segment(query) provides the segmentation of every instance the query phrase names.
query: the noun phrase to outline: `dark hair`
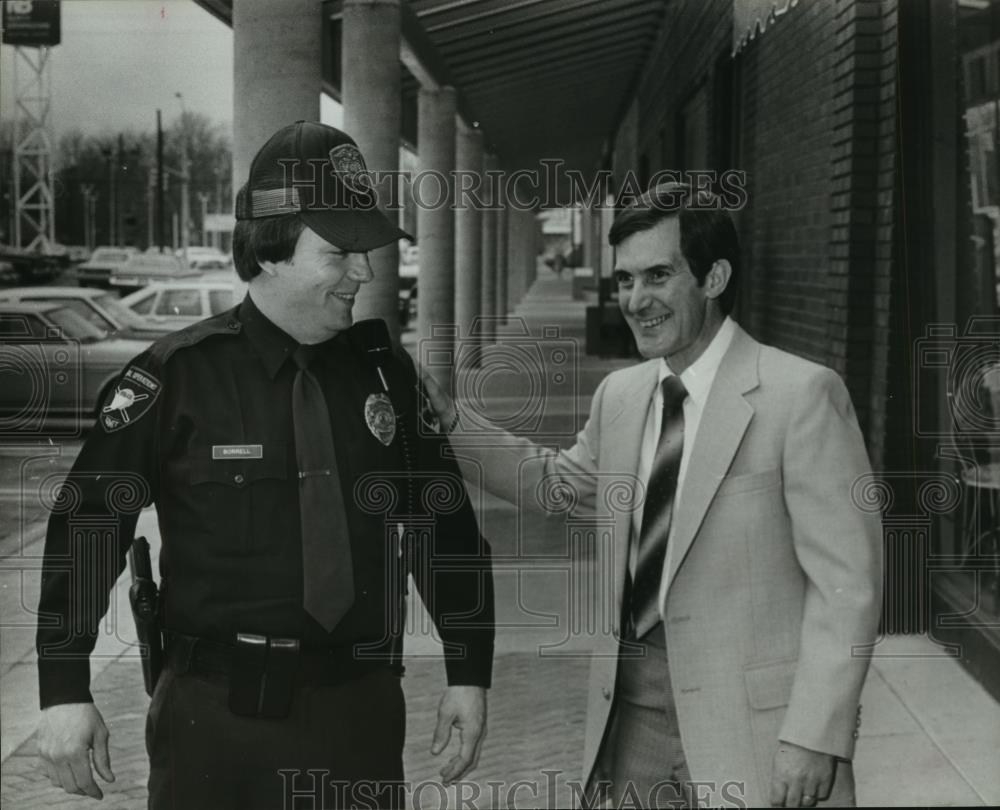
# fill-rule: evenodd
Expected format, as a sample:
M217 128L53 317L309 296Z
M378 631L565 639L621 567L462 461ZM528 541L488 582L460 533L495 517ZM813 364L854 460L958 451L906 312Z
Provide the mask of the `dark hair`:
M731 313L735 303L739 286L740 252L738 235L729 211L722 207L721 198L706 190L693 191L688 184L665 183L648 190L616 216L609 233L609 244L614 247L635 233L649 229L671 216L679 217L681 251L698 283L701 286L715 261L725 259L732 268L728 284L718 299L722 314Z
M238 275L244 281L249 281L261 272L260 261L280 262L290 259L294 252L299 237L306 226L295 213L257 219L239 220L234 227L232 247L234 265Z

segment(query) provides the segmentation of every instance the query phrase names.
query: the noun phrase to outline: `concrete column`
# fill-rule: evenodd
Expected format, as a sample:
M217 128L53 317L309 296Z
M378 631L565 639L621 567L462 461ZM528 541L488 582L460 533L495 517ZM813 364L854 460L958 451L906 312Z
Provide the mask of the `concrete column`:
M498 215L495 209L503 188L498 188L494 182L487 185L489 207L483 212L482 221L482 287L481 312L486 318L487 332L483 337L484 343L492 343L494 339L492 326L497 307L496 300L497 282L496 278L497 242L497 223ZM494 171L499 167L496 155L486 155L484 163L487 172Z
M471 335L472 322L480 315L482 291L482 212L475 199L482 197L482 179L484 162L482 130L458 131L456 142L456 165L460 185L456 189L455 234L455 315L460 335L465 338L466 350L471 358L478 357L479 338ZM471 188L474 182L480 185L466 196L462 194L461 187Z
M318 121L320 114L322 5L314 0L290 0L280 3L269 0L241 0L233 5L234 104L233 109L233 196L247 180L252 159L261 146L279 129L298 120Z
M418 333L421 338L431 338L432 327L438 327L434 344L443 351L447 342L453 344L453 339L440 335L440 329L451 327L455 324L455 240L454 173L456 165L456 94L454 88L443 87L439 89L420 89L418 101L418 122L419 180L413 187L417 208L417 241L420 252L420 265L418 305ZM434 364L430 369L440 384L450 387L452 364Z
M508 290L511 297L520 300L524 291L522 267L526 249L523 236L523 214L519 210L508 208L506 215L506 224L502 237L507 245L507 256Z
M592 216L593 210L591 204L585 201L581 203L581 232L580 236L581 244L581 266L593 268L593 221Z
M509 230L510 210L504 205L497 213L496 221L497 241L496 275L497 279L496 308L496 314L499 323L507 323L507 315L512 309L509 296L511 292L509 281L509 241L508 234Z
M610 278L613 272L613 250L608 241L608 237L614 218L615 213L613 199L609 196L606 200L601 211L601 226L599 234L599 241L601 261L601 277Z
M344 0L342 29L342 102L344 109L344 130L356 141L370 171L395 175L399 169L399 152L401 117L401 72L398 56L400 49L400 0ZM393 243L368 254L375 279L362 287L354 308L354 319L379 318L385 320L394 339L399 338L398 299L398 245ZM384 208L393 197L389 179L377 186L380 204ZM285 4L270 1L277 13L288 14ZM398 221L399 211L386 211L392 221Z
M508 239L509 247L508 270L509 307L511 311L524 297L530 284L527 275L526 268L534 248L526 232L525 221L532 214L521 211L509 211L508 218Z

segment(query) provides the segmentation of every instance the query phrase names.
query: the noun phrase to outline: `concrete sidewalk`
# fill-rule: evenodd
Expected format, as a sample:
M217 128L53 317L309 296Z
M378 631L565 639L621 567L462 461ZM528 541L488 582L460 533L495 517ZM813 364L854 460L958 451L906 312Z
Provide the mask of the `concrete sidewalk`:
M493 688L489 695L489 731L473 781L446 791L437 785L437 772L450 754L435 759L428 754L444 675L419 605L412 610L405 687L409 707L405 767L420 807L459 806L462 798L479 808L569 806L582 754L590 633L601 630L578 626L571 609L567 567L570 527L563 521L519 517L511 506L473 491L483 527L500 562L497 569L498 643ZM924 637L895 637L878 643L863 697L863 718L855 762L860 805L1000 805L1000 706L940 647ZM5 627L0 638L0 734L3 758L0 800L4 808L23 809L96 807L91 800L68 796L51 788L38 769L32 732L37 719L32 610L37 601L37 567L41 535L36 525L16 545L2 548L0 602ZM145 807L146 759L143 732L147 702L130 637L132 626L122 581L114 603L116 619L107 623L94 667L94 696L111 730L112 762L118 780L107 788L103 807L131 809ZM582 359L583 302L570 301L570 280L558 280L545 267L517 313L535 336L543 325L560 325L559 340L578 339ZM584 361L580 397L562 393L561 410L543 424L558 427L558 443L566 443L586 414L585 403L601 375L629 361ZM146 512L139 527L149 538L156 537L154 514ZM508 399L516 399L517 389L507 389ZM541 373L552 371L547 360Z

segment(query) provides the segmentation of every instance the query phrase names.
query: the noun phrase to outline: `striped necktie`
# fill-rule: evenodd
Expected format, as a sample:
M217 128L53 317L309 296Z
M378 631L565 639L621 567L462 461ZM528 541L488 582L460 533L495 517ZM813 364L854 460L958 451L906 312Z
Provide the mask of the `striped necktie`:
M658 599L683 447L684 433L683 401L688 394L678 375L670 375L662 381L663 409L660 436L647 487L634 576L631 593L631 608L634 638L640 639L659 622Z

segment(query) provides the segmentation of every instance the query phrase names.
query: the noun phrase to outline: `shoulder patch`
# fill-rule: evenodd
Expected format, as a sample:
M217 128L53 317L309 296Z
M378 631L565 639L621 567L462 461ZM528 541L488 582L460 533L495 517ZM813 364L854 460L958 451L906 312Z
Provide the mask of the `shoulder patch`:
M151 408L160 392L163 384L149 372L132 364L126 370L113 390L109 393L98 414L98 420L106 433L116 432L141 419Z

